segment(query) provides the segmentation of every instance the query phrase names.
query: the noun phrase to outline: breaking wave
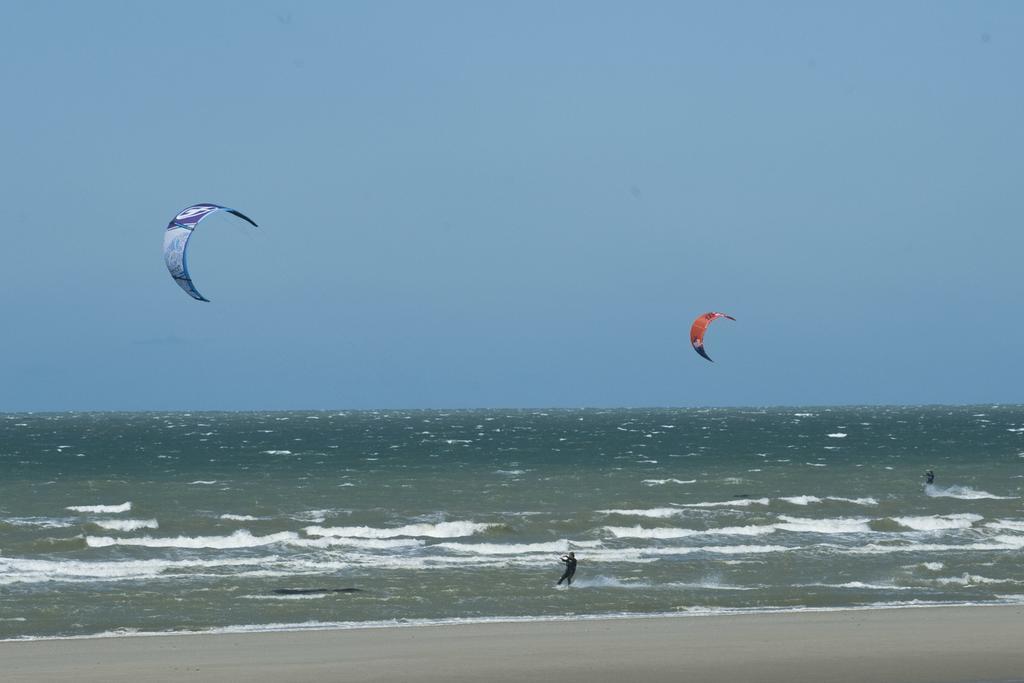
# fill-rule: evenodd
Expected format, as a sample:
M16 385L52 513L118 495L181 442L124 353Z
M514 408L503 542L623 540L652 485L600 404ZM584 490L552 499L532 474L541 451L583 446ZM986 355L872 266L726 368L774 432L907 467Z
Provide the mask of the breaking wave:
M120 513L132 510L132 504L130 501L117 505L93 505L69 506L65 509L76 512L85 513Z
M925 485L925 492L928 497L944 497L968 500L988 499L1005 500L1017 498L1014 496L1000 496L984 491L979 491L967 486L962 486L956 485L945 488L940 488L932 484Z
M311 526L304 529L306 533L312 536L350 537L363 538L391 538L403 536L412 537L451 538L470 536L500 525L465 521L443 522L436 524L414 524L393 528L380 528L364 526L340 527L329 527Z

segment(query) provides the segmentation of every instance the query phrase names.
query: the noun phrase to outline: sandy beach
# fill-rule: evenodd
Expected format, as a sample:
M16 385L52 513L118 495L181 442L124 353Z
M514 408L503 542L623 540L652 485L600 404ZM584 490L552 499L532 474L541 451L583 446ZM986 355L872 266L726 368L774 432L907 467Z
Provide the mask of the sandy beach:
M1024 606L907 609L519 623L497 623L377 629L55 640L0 643L4 681L97 681L180 680L211 681L521 681L556 680L561 682L664 681L856 682L929 683L1024 681Z

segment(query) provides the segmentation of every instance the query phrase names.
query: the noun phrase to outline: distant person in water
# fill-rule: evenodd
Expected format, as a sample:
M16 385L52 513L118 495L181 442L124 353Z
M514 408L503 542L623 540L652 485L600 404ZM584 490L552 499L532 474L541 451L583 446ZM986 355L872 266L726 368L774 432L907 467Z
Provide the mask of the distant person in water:
M933 484L934 480L934 472L931 470L927 470L925 473L926 480L926 484L929 485Z
M556 585L561 585L563 581L567 581L567 585L571 585L573 577L575 573L577 565L577 561L573 552L568 552L568 554L561 556L560 561L566 565L566 569Z

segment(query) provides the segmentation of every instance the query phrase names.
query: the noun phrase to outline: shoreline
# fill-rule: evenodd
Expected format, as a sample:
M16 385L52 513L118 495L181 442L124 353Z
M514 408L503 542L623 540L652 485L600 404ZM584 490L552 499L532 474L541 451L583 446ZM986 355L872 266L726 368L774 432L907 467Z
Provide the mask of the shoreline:
M561 681L598 683L633 679L645 681L757 681L765 683L826 680L837 682L874 680L895 683L961 683L979 681L1024 681L1024 605L859 609L794 612L686 615L701 619L674 617L570 618L549 621L487 622L408 627L342 628L236 633L198 633L137 637L84 637L0 642L5 681L126 681L180 678L208 681L391 681L522 681L556 677Z
M166 631L110 631L91 634L0 638L0 644L15 643L136 638L247 635L270 633L299 633L333 631L381 630L444 627L477 626L491 624L545 624L552 623L662 619L668 620L698 618L775 615L793 615L850 612L941 609L945 608L968 609L979 608L1024 607L1024 602L995 602L981 603L959 602L935 602L937 603L894 604L830 607L724 608L688 611L641 613L471 617L355 622L302 622L286 624L236 625L198 630Z

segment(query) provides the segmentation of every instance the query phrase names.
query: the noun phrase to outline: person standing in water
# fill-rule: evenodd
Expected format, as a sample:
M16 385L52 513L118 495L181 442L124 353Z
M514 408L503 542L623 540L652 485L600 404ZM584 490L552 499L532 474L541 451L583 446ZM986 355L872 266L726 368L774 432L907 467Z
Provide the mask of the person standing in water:
M927 470L925 473L926 481L926 485L931 485L934 481L934 472L931 470Z
M558 580L557 585L561 585L563 581L567 581L567 585L571 585L573 577L575 573L577 565L577 561L573 552L569 551L567 555L561 556L560 561L566 565L566 569L560 579Z

